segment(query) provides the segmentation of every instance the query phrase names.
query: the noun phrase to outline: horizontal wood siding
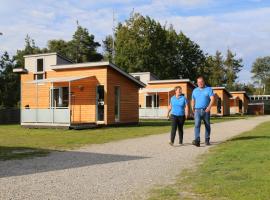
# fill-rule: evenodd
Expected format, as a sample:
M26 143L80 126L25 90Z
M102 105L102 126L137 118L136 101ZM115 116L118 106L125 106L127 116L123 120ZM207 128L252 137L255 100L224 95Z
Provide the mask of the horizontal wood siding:
M243 107L243 112L246 113L247 113L249 100L245 95L246 94L240 93L232 93L230 94L234 97L239 97L240 100L242 100L243 104L242 103Z
M120 86L120 123L137 123L139 120L139 115L138 110L139 106L138 104L139 100L138 91L139 90L138 86L128 79L114 70L110 68L108 68L107 77L108 78L107 83L108 81L107 88L107 123L110 124L115 124L115 90L115 86Z
M72 116L71 118L74 123L81 123L96 122L96 85L104 85L104 88L106 88L107 80L107 69L104 65L104 67L84 69L78 69L55 71L49 71L47 74L47 78L78 76L92 76L89 78L71 82L71 93L72 91L71 104ZM33 80L33 73L27 74L21 74L22 86L22 106L28 105L32 108L49 108L50 97L49 92L52 85L51 83L47 83L42 85L38 85L38 105L36 102L36 95L37 97L36 88L36 84L29 84L25 82ZM68 86L67 82L63 83L54 83L54 86L57 87L62 86L60 87ZM105 108L106 106L106 94L105 96ZM104 117L106 120L106 111Z
M146 89L159 88L174 88L177 86L181 86L182 88L182 92L188 100L190 102L193 89L193 85L192 87L189 83L160 83L156 84L148 84L146 88ZM169 102L168 99L168 92L161 92L163 93L158 93L160 98L160 107L167 107ZM143 92L139 94L139 96L140 102L139 102L142 107L145 107L145 97L146 93ZM170 91L172 92L169 92L169 100L175 93L174 91ZM150 92L149 94L151 94ZM154 94L153 92L152 94Z
M228 115L230 114L230 98L228 94L222 89L213 89L213 91L215 95L215 101L211 109L211 114L215 115L218 114L223 115L221 116ZM217 109L218 103L218 98L221 98L221 113L218 113L218 107Z

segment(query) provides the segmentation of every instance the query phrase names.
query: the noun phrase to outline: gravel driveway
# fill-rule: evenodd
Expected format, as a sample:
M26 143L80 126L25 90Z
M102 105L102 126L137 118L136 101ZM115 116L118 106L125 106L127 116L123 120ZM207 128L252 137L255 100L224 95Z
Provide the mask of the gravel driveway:
M25 199L29 200L34 199L40 200L69 199L98 199L106 199L110 200L115 199L144 199L147 191L157 184L167 184L173 182L175 177L184 169L189 168L196 164L196 158L206 152L210 148L203 145L199 148L192 146L190 143L193 138L193 128L185 129L184 141L185 145L172 147L168 143L169 134L156 135L98 145L92 145L73 151L59 152L55 152L46 157L42 157L24 160L0 161L0 200L13 199L20 200ZM244 131L250 130L262 122L270 120L270 116L264 116L240 120L218 123L212 125L212 140L213 146L223 141Z

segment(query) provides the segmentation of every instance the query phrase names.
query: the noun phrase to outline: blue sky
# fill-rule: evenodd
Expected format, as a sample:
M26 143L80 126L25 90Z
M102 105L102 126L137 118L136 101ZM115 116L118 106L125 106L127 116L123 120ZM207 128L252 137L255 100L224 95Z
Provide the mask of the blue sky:
M118 22L122 22L128 18L133 9L137 12L147 15L159 21L163 24L172 24L177 31L182 31L190 38L201 46L205 53L214 54L217 49L225 53L228 47L240 57L243 58L244 68L240 74L239 82L249 82L251 77L250 68L256 57L270 55L270 0L165 0L145 0L101 0L97 1L91 0L71 0L67 1L43 0L36 1L24 0L0 0L0 30L3 34L0 38L0 52L6 50L11 54L24 47L24 39L27 33L33 38L38 46L45 47L46 43L49 39L63 39L70 40L76 27L76 19L83 26L88 28L89 32L95 35L97 40L101 43L105 36L112 33L112 12L115 10Z

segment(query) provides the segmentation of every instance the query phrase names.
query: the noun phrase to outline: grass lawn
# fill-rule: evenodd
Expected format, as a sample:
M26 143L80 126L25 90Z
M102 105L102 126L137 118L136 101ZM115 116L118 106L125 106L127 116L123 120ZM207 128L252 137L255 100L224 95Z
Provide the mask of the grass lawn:
M197 199L207 200L211 199L220 200L270 200L270 122L267 122L260 125L253 130L242 134L216 147L212 148L205 158L202 159L202 164L199 165L197 169L184 171L179 177L177 183L164 187L158 188L153 190L149 199L154 200L159 200L164 199L168 200L183 199Z
M0 125L0 160L16 159L34 156L40 156L47 155L52 150L62 150L76 148L89 144L97 144L130 138L140 137L149 135L165 133L170 131L170 121L164 120L142 120L138 126L120 127L112 127L84 130L72 130L50 129L29 129L23 128L18 125ZM237 116L235 117L213 118L212 123L235 119L241 119L246 117ZM193 125L193 121L188 120L185 127L190 127Z

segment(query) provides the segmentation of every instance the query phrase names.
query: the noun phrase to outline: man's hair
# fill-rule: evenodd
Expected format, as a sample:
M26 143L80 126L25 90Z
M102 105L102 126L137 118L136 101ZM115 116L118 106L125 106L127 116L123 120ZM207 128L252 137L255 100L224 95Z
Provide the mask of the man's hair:
M180 86L176 86L174 89L175 91L179 89L182 90L182 87Z
M201 75L197 77L197 81L199 79L205 80L203 76L201 76Z

